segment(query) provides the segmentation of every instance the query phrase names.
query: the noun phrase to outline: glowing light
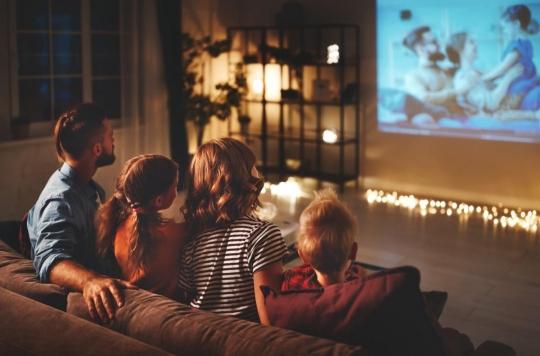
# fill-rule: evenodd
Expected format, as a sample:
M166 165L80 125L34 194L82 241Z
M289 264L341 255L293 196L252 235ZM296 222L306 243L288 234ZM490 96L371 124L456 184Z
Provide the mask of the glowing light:
M338 138L338 134L336 130L334 129L327 129L323 131L322 136L322 140L326 143L333 144L337 142Z
M503 207L501 203L496 206L476 206L462 202L449 201L429 199L419 199L412 195L401 195L394 191L390 193L379 190L374 190L368 189L366 192L366 199L370 205L374 203L406 208L412 211L419 213L422 217L438 214L449 216L457 215L460 219L468 219L473 216L483 219L485 224L492 224L494 228L511 228L523 230L535 234L538 230L540 223L540 218L536 210L511 209Z
M249 96L253 99L262 99L264 94L266 100L277 101L281 99L281 68L279 64L266 64L264 67L264 77L263 74L263 64L248 64L247 69L248 86Z
M253 79L252 86L252 92L257 96L262 97L264 87L262 79L255 78L257 79Z
M327 64L335 64L339 63L340 54L339 53L339 46L336 44L332 44L327 47Z

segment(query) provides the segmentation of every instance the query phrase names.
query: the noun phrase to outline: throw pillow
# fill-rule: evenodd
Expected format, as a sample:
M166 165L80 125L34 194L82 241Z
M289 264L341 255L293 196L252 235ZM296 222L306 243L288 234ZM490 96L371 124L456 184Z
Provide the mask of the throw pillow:
M402 267L387 270L359 279L318 289L296 290L287 291L279 294L266 287L262 287L269 319L272 325L293 330L320 337L328 338L345 343L365 346L372 355L400 355L431 356L444 354L442 342L430 319L425 312L421 293L419 288L420 274L415 267Z

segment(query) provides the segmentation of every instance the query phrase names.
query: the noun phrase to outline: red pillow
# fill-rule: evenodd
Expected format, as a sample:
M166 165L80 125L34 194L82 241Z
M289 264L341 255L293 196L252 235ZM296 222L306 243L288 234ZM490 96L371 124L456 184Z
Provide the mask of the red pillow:
M415 267L402 267L383 271L364 278L337 284L325 288L287 291L279 294L266 287L261 287L265 296L266 307L270 323L275 326L294 330L308 334L368 348L370 355L396 355L435 356L444 354L442 342L425 311L419 287L420 273Z

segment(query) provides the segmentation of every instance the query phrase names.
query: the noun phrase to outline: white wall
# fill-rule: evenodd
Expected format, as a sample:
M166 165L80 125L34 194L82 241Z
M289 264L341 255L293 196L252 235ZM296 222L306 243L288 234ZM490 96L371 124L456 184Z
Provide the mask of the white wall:
M376 69L375 46L375 0L340 0L336 1L316 0L302 0L307 23L356 23L362 27L362 74L361 85L364 119L362 173L364 186L451 199L460 199L474 202L501 203L506 205L540 209L540 145L458 139L454 138L413 136L378 133L376 123L375 73ZM283 1L213 0L185 0L184 5L184 30L212 35L216 38L224 34L224 29L231 25L274 25L274 15L280 10ZM215 125L209 131L216 136L227 134ZM210 15L206 10L213 11Z
M0 143L0 220L13 219L20 219L26 211L32 207L49 177L60 165L56 157L55 145L52 137ZM100 168L94 179L103 186L108 194L112 192L115 180L120 170L120 160L113 165L108 167ZM115 146L120 147L126 142L121 130L115 130Z

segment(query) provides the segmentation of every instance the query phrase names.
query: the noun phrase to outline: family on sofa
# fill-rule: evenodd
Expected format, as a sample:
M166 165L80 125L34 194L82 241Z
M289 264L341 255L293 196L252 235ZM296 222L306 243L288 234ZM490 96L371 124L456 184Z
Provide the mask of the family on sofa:
M382 272L381 276L367 275L355 260L357 250L355 217L332 191L320 192L301 215L298 239L298 252L305 265L283 272L283 258L286 252L286 245L278 227L255 216L263 181L255 167L256 157L246 145L230 137L212 140L202 145L194 155L189 171L188 189L183 212L186 222L179 224L163 218L159 211L169 208L176 197L178 182L178 165L168 158L158 155L139 155L126 162L117 180L115 192L105 202L103 190L92 178L99 168L115 162L113 128L102 108L86 102L60 116L54 130L57 152L63 164L50 178L27 217L27 226L31 258L40 281L59 285L71 291L80 292L91 317L104 324L113 320L124 304L127 289L142 288L209 312L295 330L345 343L367 347L375 354L469 355L475 350L467 337L453 330L440 328L435 316L427 313L419 288L420 275L416 269L409 267Z

